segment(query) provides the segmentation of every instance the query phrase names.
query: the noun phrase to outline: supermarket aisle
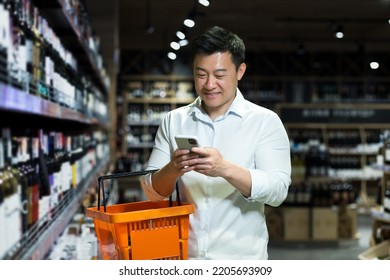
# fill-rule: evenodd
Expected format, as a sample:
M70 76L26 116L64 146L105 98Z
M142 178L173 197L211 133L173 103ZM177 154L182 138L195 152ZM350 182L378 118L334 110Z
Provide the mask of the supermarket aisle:
M371 215L358 215L358 230L359 238L358 240L335 243L326 243L326 244L302 242L303 243L294 242L289 244L283 243L270 242L269 248L268 248L270 260L357 260L359 254L363 252L369 248L369 242L371 234L373 221Z

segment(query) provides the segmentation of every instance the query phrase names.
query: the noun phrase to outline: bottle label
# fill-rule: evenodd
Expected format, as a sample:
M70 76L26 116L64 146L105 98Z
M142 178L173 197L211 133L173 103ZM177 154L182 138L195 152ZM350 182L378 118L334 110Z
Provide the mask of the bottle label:
M386 148L385 153L385 161L386 163L390 163L390 148Z
M377 165L381 166L384 165L384 158L382 154L378 154L380 155L377 155L376 159Z
M383 203L384 209L386 212L390 212L390 197L385 197Z

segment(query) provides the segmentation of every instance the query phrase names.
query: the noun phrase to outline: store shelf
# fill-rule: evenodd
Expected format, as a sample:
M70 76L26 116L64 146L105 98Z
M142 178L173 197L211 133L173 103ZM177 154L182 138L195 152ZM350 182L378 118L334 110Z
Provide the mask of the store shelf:
M108 155L106 155L102 161L95 167L88 178L85 178L77 189L72 192L62 200L56 209L54 215L49 219L47 216L38 221L35 227L26 232L20 242L13 247L6 255L3 259L23 259L40 260L44 259L56 240L62 233L78 210L82 199L86 191L97 179L97 174L106 170L108 162Z
M120 79L121 85L121 92L123 103L122 113L118 122L120 129L121 139L119 144L122 156L133 159L130 162L136 166L145 164L149 157L154 144L153 140L160 124L165 115L170 111L177 108L191 103L195 100L195 96L193 88L193 76L167 75L154 75L146 74L144 75L122 75ZM129 169L134 168L129 165Z
M194 101L194 98L180 98L176 97L158 98L142 98L128 97L127 100L128 103L139 104L184 104L188 104Z
M98 58L98 54L92 51L90 47L88 47L88 38L85 38L81 32L80 27L76 25L67 11L62 0L46 1L39 0L34 2L40 10L40 12L46 19L55 32L59 35L64 46L72 52L78 58L78 64L85 72L89 74L94 81L105 94L108 94L109 86L109 80L102 72L102 67L99 66Z
M389 173L390 171L390 166L387 165L383 165L373 164L372 167L378 170L380 170L384 172Z
M106 171L111 164L108 142L110 123L107 107L108 83L99 56L91 46L92 35L88 21L75 25L66 8L68 4L83 5L76 1L32 1L31 6L17 6L18 10L11 10L15 26L27 17L34 20L34 24L25 29L25 33L34 45L27 55L31 55L42 64L15 65L5 60L1 60L0 109L3 147L7 147L7 152L2 155L2 171L4 175L0 191L5 194L1 198L1 204L8 212L2 211L0 219L2 240L0 251L0 259L13 260L43 260L51 248L80 208L87 190L91 187L99 174ZM0 45L2 59L10 53L14 53L17 45L6 46L3 41ZM12 190L7 186L12 178Z
M13 87L0 82L0 109L10 111L26 114L31 114L53 118L61 120L66 120L75 121L87 124L96 124L107 125L106 121L101 121L96 118L90 117L69 108L64 107L50 101L44 99L38 96L32 95Z
M148 120L140 120L138 121L128 121L127 124L131 126L159 126L161 124L161 120L150 121Z
M128 144L127 147L129 149L142 149L146 148L149 149L153 148L154 144L153 142L149 143L145 143L133 144Z
M390 213L387 213L380 209L376 208L372 208L371 211L371 213L372 217L378 220L383 222L390 223Z
M158 75L147 74L143 75L121 75L121 79L124 81L135 80L142 80L153 81L157 80L170 81L192 81L193 79L194 78L190 75Z

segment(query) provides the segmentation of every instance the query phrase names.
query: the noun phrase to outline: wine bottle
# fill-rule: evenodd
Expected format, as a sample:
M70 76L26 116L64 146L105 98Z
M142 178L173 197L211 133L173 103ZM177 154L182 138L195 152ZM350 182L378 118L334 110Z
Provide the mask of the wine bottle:
M384 213L385 212L390 214L390 181L387 181L387 187L385 191L383 202Z
M72 187L72 176L71 157L71 146L72 140L71 136L68 135L63 137L63 151L61 168L62 180L62 189L65 197Z
M19 171L15 168L18 163L18 158L14 158L12 152L12 141L11 132L10 128L2 128L2 137L5 149L4 158L5 165L4 170L4 175L8 178L10 185L10 191L8 199L8 212L7 218L10 221L7 225L7 230L10 237L8 241L13 245L18 242L22 235L21 226L22 222L21 209L21 191L20 176Z
M24 136L21 139L21 147L24 160L26 164L26 168L28 184L26 192L28 204L28 209L27 222L29 230L38 220L39 216L39 178L37 164L37 156L34 151L32 144L32 141L29 141L28 137Z
M6 16L5 8L3 3L1 3L0 6L0 58L0 81L4 83L8 82L7 81L8 70L7 69L7 56L8 56L6 47L5 36L4 38L6 26L6 22L8 22L8 19L6 19L7 14Z
M0 237L1 235L0 242L0 258L3 258L7 250L5 235L6 236L5 209L5 189L4 187L2 178L0 176ZM0 141L0 175L1 173L1 169L3 168L4 164L3 156L4 154L3 143L4 142Z
M383 151L384 153L384 164L388 166L390 166L390 140L386 140L383 147L384 151Z
M48 155L52 162L52 174L53 178L51 192L51 207L54 208L58 205L61 199L62 193L61 178L61 174L60 161L58 153L58 136L57 138L58 133L54 131L51 131L48 138L49 142L49 151Z
M33 146L34 154L37 154L38 167L39 173L40 186L39 193L39 219L41 224L45 223L45 222L51 218L51 185L50 174L51 176L50 162L46 155L42 146L42 142L43 136L42 137L43 131L38 129L37 136L33 135L31 139L33 142Z

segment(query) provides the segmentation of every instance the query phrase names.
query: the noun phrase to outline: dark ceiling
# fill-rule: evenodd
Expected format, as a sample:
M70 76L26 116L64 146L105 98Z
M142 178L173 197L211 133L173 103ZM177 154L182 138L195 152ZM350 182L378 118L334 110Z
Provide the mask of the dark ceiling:
M93 28L101 40L102 53L108 63L112 60L115 48L121 52L128 50L170 50L170 42L174 40L176 31L183 28L183 21L191 12L196 11L194 16L195 26L185 32L190 40L195 35L210 26L217 25L231 29L244 39L248 50L263 51L292 51L300 43L309 51L354 51L358 49L370 52L390 52L390 26L388 22L390 15L390 0L274 0L270 1L262 0L210 0L210 5L206 7L199 5L196 0L85 0L86 5ZM346 35L341 40L334 37L333 30L336 25L341 25ZM146 32L148 27L153 27L154 31L150 33Z

